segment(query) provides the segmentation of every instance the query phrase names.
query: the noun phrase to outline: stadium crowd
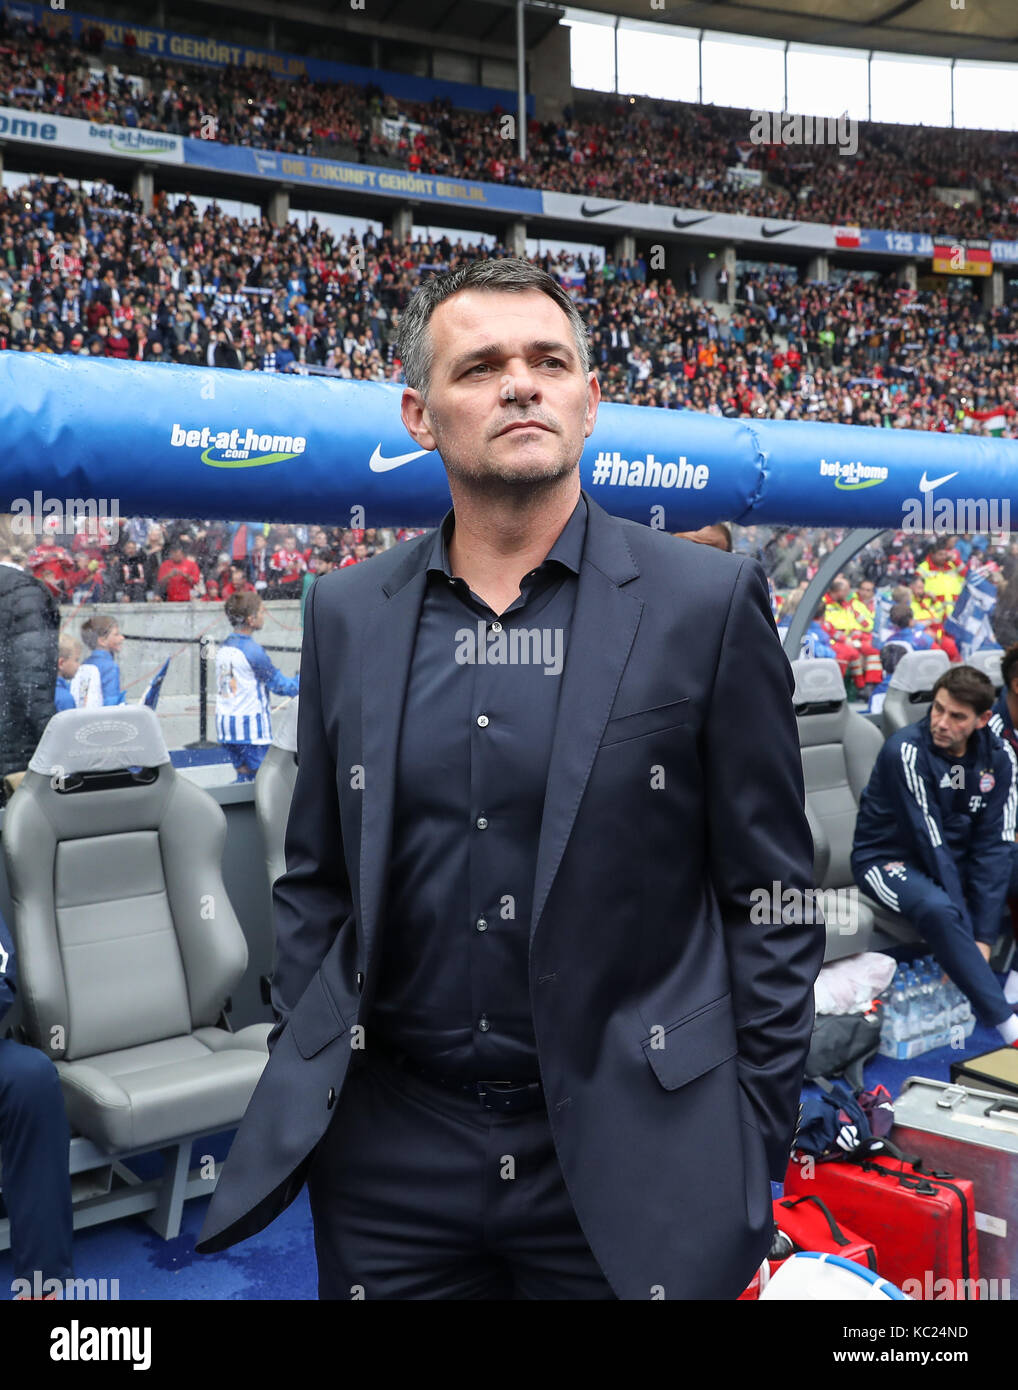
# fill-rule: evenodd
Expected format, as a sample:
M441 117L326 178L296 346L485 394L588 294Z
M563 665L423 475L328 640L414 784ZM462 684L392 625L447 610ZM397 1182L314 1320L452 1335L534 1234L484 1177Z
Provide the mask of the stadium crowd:
M527 160L519 160L511 140L496 136L502 108L481 112L453 108L448 98L425 103L398 100L376 86L280 79L263 69L211 69L138 54L105 53L98 25L85 46L74 45L62 24L52 38L45 27L0 15L0 102L13 107L288 152L398 164L410 171L638 202L948 236L1018 239L1018 135L1004 133L859 123L857 152L844 154L837 143L754 144L751 112L644 98L586 97L582 108L565 107L560 120L529 121ZM111 78L106 64L125 64L142 77L140 87L122 72ZM400 122L400 132L388 139L379 117ZM969 197L939 198L935 189L967 190ZM746 186L743 169L761 173L760 186Z
M15 557L60 603L87 604L118 602L223 602L236 592L254 592L268 600L301 598L317 574L359 563L395 543L421 533L409 528L352 528L190 521L163 522L141 517L111 521L80 516L72 536L58 532L58 517L30 549L14 546Z
M299 371L311 365L350 379L401 381L396 349L400 314L422 276L484 253L480 247L447 240L396 244L389 235L337 238L313 221L307 229L232 218L213 204L199 217L191 199L162 199L148 216L134 198L98 183L89 194L60 178L0 192L0 347L264 371ZM1008 304L987 313L964 290L915 292L860 274L832 284L800 283L776 268L740 277L736 310L704 302L669 278L649 281L644 259L595 266L578 257L545 253L535 258L551 274L577 282L574 293L588 326L603 399L733 416L798 419L1013 435L1015 427L1016 316Z

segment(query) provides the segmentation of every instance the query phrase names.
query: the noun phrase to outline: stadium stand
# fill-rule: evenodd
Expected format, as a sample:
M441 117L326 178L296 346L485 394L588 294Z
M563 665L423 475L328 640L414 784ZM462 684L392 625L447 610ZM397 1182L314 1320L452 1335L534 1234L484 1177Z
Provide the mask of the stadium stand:
M549 190L797 219L936 232L953 236L1010 238L1018 234L1016 153L1018 137L1005 133L913 128L871 123L860 124L858 159L848 166L835 147L819 147L805 170L795 146L749 146L745 111L642 100L635 107L616 98L586 99L583 110L567 108L560 123L531 121L526 163L506 151L489 152L485 118L439 99L427 105L403 102L373 87L280 80L261 70L215 72L134 54L130 63L147 87L139 96L124 73L112 82L96 53L14 23L0 67L0 89L10 105L34 111L55 110L87 119L298 153L315 153L375 163L387 156L413 172L481 179ZM398 116L426 128L409 139L387 140L368 129L376 115ZM735 188L727 176L736 145L743 148L733 157L768 174L766 188ZM975 179L982 197L977 205L946 206L932 191L936 186L969 187Z

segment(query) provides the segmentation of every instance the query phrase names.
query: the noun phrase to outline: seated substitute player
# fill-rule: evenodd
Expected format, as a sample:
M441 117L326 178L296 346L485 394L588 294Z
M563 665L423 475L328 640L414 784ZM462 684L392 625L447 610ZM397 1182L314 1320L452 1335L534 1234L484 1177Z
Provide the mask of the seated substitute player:
M238 782L252 781L272 739L269 695L296 696L299 688L299 677L289 678L283 675L251 634L264 625L264 607L259 593L241 591L231 595L224 605L225 614L235 632L219 647L216 655L217 677L216 719L218 736L236 769Z
M1018 642L1007 648L1003 656L1001 665L1002 687L1001 692L991 712L989 727L1018 754L1018 733L1015 722L1018 717ZM1008 905L1011 917L1013 934L1018 942L1018 844L1013 853L1011 879L1008 890ZM1011 1005L1018 1003L1018 969L1011 968L1004 984L1005 997Z
M69 1162L70 1129L57 1070L43 1051L0 1036L0 1147L3 1159L3 1197L10 1223L10 1241L14 1278L11 1288L14 1300L57 1298L50 1281L73 1278L72 1247L73 1225ZM0 1022L12 1006L17 991L14 944L4 921L0 916ZM50 1291L28 1293L39 1288Z
M855 882L884 906L907 917L931 948L937 961L970 1000L981 1021L996 1026L1006 1044L1018 1044L1018 1020L987 960L999 931L1011 874L1018 795L1018 766L1013 750L988 728L995 690L986 675L969 666L954 666L936 681L931 709L922 720L896 732L884 744L860 800L851 861Z

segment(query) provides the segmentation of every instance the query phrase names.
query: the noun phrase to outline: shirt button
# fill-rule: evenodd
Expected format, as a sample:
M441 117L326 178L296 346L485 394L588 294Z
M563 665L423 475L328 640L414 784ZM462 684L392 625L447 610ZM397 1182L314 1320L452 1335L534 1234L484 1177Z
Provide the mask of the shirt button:
M498 621L493 621L490 626L492 631L497 632L502 632L502 624Z
M476 926L476 930L482 932L486 930L488 925L486 919L482 918L477 919Z
M490 1024L486 1016L482 1015L478 1023L478 1027L480 1031L485 1032L490 1029Z
M488 823L488 819L482 816L477 818L476 823L476 827L481 830L487 829Z
M481 727L487 727L489 720L487 715L482 714L477 717L477 724Z

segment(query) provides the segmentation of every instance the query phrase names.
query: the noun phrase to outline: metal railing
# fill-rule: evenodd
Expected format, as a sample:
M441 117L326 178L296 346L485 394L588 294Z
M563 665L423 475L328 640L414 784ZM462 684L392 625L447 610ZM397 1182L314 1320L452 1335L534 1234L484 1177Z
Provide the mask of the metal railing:
M197 740L183 746L188 749L204 749L218 746L218 742L207 738L208 716L207 712L208 696L208 666L215 658L217 639L207 633L189 638L124 633L125 640L133 639L140 642L166 643L179 647L194 645L199 646L199 663L198 667L199 685L198 695L199 705L198 715L199 723ZM261 644L265 652L277 652L300 653L300 646L290 646Z

